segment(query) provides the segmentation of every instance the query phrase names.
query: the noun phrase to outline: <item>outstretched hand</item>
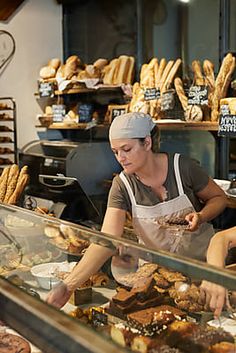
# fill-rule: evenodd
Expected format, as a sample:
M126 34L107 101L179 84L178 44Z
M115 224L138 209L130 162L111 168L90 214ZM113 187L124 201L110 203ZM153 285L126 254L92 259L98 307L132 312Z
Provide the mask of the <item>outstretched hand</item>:
M229 304L227 302L228 293L227 289L221 286L207 281L203 281L200 288L201 294L201 298L202 302L205 302L210 309L214 312L214 317L217 318L219 317L225 304Z
M68 290L67 285L63 282L61 282L58 284L49 292L47 297L46 300L47 303L59 308L63 307L67 302L69 299L72 293L72 292Z
M189 223L188 230L193 231L197 230L199 227L201 223L201 221L200 214L196 212L193 212L186 215L185 220Z

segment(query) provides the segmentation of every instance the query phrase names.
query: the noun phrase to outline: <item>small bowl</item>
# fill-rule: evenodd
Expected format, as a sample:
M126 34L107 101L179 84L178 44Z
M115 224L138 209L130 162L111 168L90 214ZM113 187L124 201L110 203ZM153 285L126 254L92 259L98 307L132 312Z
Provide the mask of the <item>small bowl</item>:
M227 180L218 179L214 179L215 183L219 186L220 186L223 191L227 191L230 187L231 183L231 181Z
M31 269L31 273L36 279L40 287L47 290L50 290L57 284L62 280L58 278L57 278L55 274L57 272L71 272L72 268L74 267L76 263L74 262L70 262L72 263L64 262L58 263L54 262L56 263L46 263L37 265L32 267Z

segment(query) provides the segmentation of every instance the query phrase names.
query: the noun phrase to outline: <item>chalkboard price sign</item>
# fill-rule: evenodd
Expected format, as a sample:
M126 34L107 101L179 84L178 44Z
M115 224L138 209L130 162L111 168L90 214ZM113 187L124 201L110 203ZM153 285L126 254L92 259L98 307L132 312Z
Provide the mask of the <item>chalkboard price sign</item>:
M113 108L112 111L112 120L116 117L120 115L122 115L126 113L127 109L125 108Z
M173 110L175 105L175 101L174 90L170 90L163 93L161 97L161 109L162 111Z
M236 136L236 115L232 115L228 114L224 115L221 114L220 116L218 134L220 136Z
M144 100L148 101L151 100L155 100L159 98L160 98L160 90L155 88L146 88L144 91Z
M52 105L53 117L53 122L63 122L66 112L66 110L65 105L61 104L54 104L56 105Z
M52 82L38 82L38 90L40 97L54 97L54 83Z
M191 87L190 87L188 95L188 105L208 105L208 88L205 86L193 86Z

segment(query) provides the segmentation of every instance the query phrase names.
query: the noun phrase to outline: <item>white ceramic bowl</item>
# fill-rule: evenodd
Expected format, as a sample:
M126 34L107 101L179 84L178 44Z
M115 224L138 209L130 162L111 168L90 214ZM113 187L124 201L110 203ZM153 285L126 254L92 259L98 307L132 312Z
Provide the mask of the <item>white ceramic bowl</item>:
M41 288L49 290L53 288L53 286L54 286L60 282L60 279L56 277L55 273L58 272L71 272L72 268L74 267L76 263L74 262L70 262L72 263L64 262L59 263L54 262L56 263L46 263L37 265L32 267L31 269L31 273L36 279L38 283Z
M214 180L217 184L218 185L225 191L226 191L230 188L231 182L232 181L220 179L214 179Z

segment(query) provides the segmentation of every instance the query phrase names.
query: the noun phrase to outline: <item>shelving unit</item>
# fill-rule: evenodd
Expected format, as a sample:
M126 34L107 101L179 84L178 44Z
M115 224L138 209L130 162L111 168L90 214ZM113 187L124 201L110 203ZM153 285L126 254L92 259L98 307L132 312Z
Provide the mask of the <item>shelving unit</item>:
M1 169L7 166L18 162L17 140L16 123L16 107L15 100L11 97L0 97L0 167Z

